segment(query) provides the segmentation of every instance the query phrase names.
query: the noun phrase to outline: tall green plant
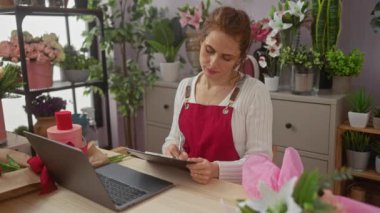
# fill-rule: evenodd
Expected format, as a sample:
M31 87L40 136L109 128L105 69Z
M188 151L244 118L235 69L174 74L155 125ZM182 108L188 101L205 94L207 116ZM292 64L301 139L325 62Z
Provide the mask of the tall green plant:
M147 43L147 39L148 33L152 30L154 22L159 16L157 8L150 5L153 0L110 0L106 1L92 0L89 3L89 8L93 8L102 9L105 29L104 30L105 37L100 41L100 47L106 51L108 57L118 56L118 63L110 70L109 87L112 94L118 105L118 109L121 114L126 117L125 124L127 128L126 135L126 146L134 147L134 121L133 117L142 104L144 87L153 85L156 78L154 73L155 69L152 62L153 56L153 52ZM89 48L95 36L99 36L101 31L100 27L94 27L91 30L84 32L85 40L84 46ZM150 70L144 70L136 63L143 54L147 56L147 65ZM127 55L127 46L132 47L134 54ZM88 16L83 18L88 20Z
M312 0L312 14L314 19L311 30L312 40L313 49L319 52L323 55L330 49L336 46L338 38L340 33L341 27L341 0Z

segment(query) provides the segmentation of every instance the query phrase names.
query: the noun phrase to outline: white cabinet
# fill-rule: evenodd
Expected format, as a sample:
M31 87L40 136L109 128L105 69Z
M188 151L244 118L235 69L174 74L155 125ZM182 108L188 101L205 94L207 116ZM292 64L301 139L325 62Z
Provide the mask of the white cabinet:
M276 92L271 94L273 106L273 144L278 146L274 161L280 166L285 148L291 146L298 150L304 164L305 170L311 170L317 168L323 174L334 172L335 167L335 149L336 127L342 123L346 117L346 110L344 110L344 95L328 95L330 94L315 96L300 96L291 94L287 92Z
M161 152L161 147L169 133L172 121L174 106L174 102L176 90L178 86L178 83L159 81L151 88L147 88L145 92L144 102L145 132L145 150L155 152Z
M285 148L291 146L297 149L300 154L306 170L318 168L322 174L333 172L335 164L335 149L336 127L346 119L346 112L344 109L344 95L334 95L302 96L294 95L288 92L275 92L271 94L273 106L274 119L273 122L273 144L278 146L274 161L280 166L282 160ZM161 152L161 147L164 142L165 137L169 134L173 114L175 93L178 83L164 82L160 81L152 88L147 88L145 95L145 149L148 151Z

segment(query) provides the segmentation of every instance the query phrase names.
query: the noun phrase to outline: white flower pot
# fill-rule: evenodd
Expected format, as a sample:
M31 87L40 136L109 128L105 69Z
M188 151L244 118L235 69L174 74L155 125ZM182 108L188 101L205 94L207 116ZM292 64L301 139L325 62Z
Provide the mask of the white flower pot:
M178 81L179 77L179 66L180 64L177 60L176 62L170 63L160 63L160 67L161 79L165 81L174 82Z
M346 150L347 162L347 166L352 168L354 170L359 171L363 171L367 169L367 167L370 155L370 152L359 152L350 150Z
M363 113L351 112L352 111L348 112L348 115L350 126L357 128L365 128L367 126L369 118L369 113Z
M64 74L66 79L64 80L66 80L73 83L78 82L83 82L87 81L88 78L90 73L89 74L89 70L64 70Z
M265 86L266 86L269 91L276 91L278 90L279 82L279 78L278 76L270 77L265 76L264 79Z
M380 117L373 117L373 127L376 129L380 129Z

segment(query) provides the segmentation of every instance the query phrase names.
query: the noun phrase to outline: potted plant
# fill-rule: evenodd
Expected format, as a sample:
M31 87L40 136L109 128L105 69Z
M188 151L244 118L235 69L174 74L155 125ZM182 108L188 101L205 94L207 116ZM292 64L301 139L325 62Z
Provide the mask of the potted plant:
M373 113L373 127L376 129L380 129L380 107L379 107L375 108L375 109Z
M292 93L302 95L309 95L313 94L313 88L318 87L318 83L319 71L323 64L321 59L321 55L316 51L311 48L307 49L304 45L297 48L292 48L288 46L282 49L280 55L280 60L281 66L288 64L288 65L292 65L293 78L292 83Z
M171 26L175 24L175 19L171 22L167 19L163 19L156 22L153 27L152 32L152 39L148 40L148 44L157 52L161 53L164 57L166 61L165 63L160 63L161 78L165 81L170 81L174 82L178 80L179 73L179 67L180 63L177 59L177 54L179 49L182 45L184 39L180 36L176 36L172 30Z
M60 67L62 68L66 81L67 80L73 83L78 82L83 82L87 80L90 74L91 67L98 64L98 62L95 58L89 57L87 57L83 54L82 54L75 50L76 49L72 46L68 45L64 47L64 51L66 56L64 60L60 63Z
M24 106L26 112L33 114L36 117L37 121L34 126L34 133L38 134L45 137L47 136L47 131L46 133L47 128L52 126L56 124L55 122L55 118L54 115L56 114L54 113L66 108L66 101L59 97L52 97L49 95L46 95L43 94L36 96L31 102L28 108Z
M373 103L372 97L370 95L366 94L365 90L361 88L353 93L348 97L348 101L350 112L349 110L348 115L350 126L358 128L365 128L367 125L369 118L369 114L372 109Z
M327 65L327 69L330 75L333 79L332 91L335 93L346 93L350 91L351 85L352 76L356 76L360 74L364 61L364 54L358 49L353 49L348 55L344 54L342 50L338 49L330 49L327 53L326 57Z
M341 29L341 16L342 4L341 0L312 0L311 4L312 8L311 12L313 19L312 25L310 30L312 39L312 48L320 53L323 58L322 61L326 62L325 57L328 50L335 48L338 40ZM332 82L328 75L328 71L327 70L325 62L320 72L320 78L319 87L322 89L330 89L332 85Z
M4 66L5 67L0 66L0 145L5 144L7 140L4 118L2 103L2 98L10 97L9 93L15 91L18 87L22 86L22 84L20 80L21 70L19 66L11 64L8 64Z
M380 141L375 141L371 144L371 148L373 152L374 150L375 156L375 171L378 173L380 173Z
M368 162L370 155L370 137L367 133L352 131L346 131L343 135L343 142L345 150L346 150L347 166L350 167L355 170L362 171L366 169L368 164Z

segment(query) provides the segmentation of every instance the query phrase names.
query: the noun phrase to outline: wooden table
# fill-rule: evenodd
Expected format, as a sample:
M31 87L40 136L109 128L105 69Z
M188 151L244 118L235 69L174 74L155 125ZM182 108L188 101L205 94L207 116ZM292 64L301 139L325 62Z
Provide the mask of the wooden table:
M152 212L156 213L161 212L208 212L224 212L219 200L223 199L225 203L232 206L236 206L236 200L242 198L248 198L241 185L219 180L215 180L206 185L198 184L192 181L188 172L173 168L151 163L132 157L128 157L120 164L151 175L173 182L175 187L125 210L124 212ZM112 211L60 186L58 190L47 195L39 195L38 192L29 194L13 199L0 202L0 212L55 212L53 213L62 212L68 213L81 212L110 212Z

